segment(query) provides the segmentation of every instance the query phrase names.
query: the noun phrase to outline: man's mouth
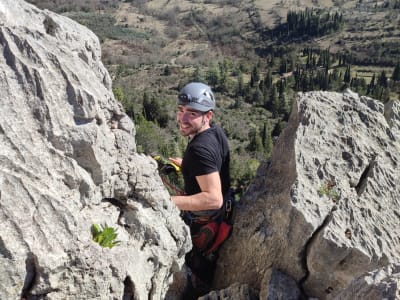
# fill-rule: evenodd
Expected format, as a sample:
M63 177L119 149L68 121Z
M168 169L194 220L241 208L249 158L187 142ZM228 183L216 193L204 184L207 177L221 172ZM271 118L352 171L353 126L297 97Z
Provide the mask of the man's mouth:
M185 130L189 129L191 127L188 125L180 124L180 129Z

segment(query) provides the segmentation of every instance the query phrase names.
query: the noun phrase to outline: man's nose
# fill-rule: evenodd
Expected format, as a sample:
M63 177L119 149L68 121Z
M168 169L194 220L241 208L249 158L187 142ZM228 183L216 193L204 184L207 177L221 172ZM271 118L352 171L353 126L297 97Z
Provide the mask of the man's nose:
M179 116L178 115L178 120L182 121L183 122L189 121L188 120L188 114L186 113L182 113L179 118Z

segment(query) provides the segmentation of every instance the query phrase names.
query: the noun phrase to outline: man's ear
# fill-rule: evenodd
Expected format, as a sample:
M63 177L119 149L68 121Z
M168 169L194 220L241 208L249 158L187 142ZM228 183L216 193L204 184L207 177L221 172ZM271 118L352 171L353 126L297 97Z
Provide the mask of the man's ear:
M209 118L210 122L213 116L213 111L211 110L206 113L208 120Z

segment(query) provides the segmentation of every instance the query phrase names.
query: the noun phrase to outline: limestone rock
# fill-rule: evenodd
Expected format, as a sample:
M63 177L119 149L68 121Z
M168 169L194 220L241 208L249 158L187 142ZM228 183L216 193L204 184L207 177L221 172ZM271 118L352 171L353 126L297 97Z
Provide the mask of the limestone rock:
M279 299L284 300L296 300L301 299L302 295L296 281L292 278L283 273L279 270L274 268L270 268L265 274L262 282L260 295L260 299L271 300L275 300Z
M400 299L400 264L391 264L389 266L369 272L352 281L352 283L344 290L339 293L334 299L340 300L365 299Z
M254 290L246 284L240 285L242 284L235 283L233 284L227 288L219 291L213 291L199 298L199 300L255 300L259 299L258 292Z
M323 92L300 93L295 101L290 119L287 126L274 147L271 161L259 167L257 176L244 195L241 206L235 213L233 234L222 248L215 283L216 288L223 288L235 282L247 283L259 291L266 272L272 267L278 268L296 280L308 296L322 299L335 296L355 279L366 272L400 261L400 151L399 132L400 118L398 101L385 106L376 100L347 91L343 93Z
M101 51L98 39L91 31L71 20L48 11L42 11L20 0L1 0L0 5L0 88L2 92L0 110L0 244L0 299L16 299L26 296L53 299L124 299L131 295L134 299L162 299L166 293L174 272L181 268L184 255L191 247L189 234L158 175L155 162L150 158L136 153L134 125L112 94L110 76L101 61ZM120 245L105 249L93 242L90 228L93 223L106 224L117 229Z

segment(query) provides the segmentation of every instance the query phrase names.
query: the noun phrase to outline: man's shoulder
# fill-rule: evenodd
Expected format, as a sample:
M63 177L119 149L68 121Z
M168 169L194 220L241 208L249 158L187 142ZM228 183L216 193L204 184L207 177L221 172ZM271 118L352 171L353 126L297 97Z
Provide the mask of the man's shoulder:
M205 143L205 142L209 143L214 140L216 141L220 140L221 137L226 137L226 136L223 130L220 126L216 125L214 125L212 126L201 134L199 135L198 140L199 143Z
M209 130L210 130L211 133L215 135L220 136L226 137L225 131L224 130L221 126L217 125L212 125Z
M213 124L210 126L210 130L211 129L218 132L224 132L223 128L219 125L217 124Z

